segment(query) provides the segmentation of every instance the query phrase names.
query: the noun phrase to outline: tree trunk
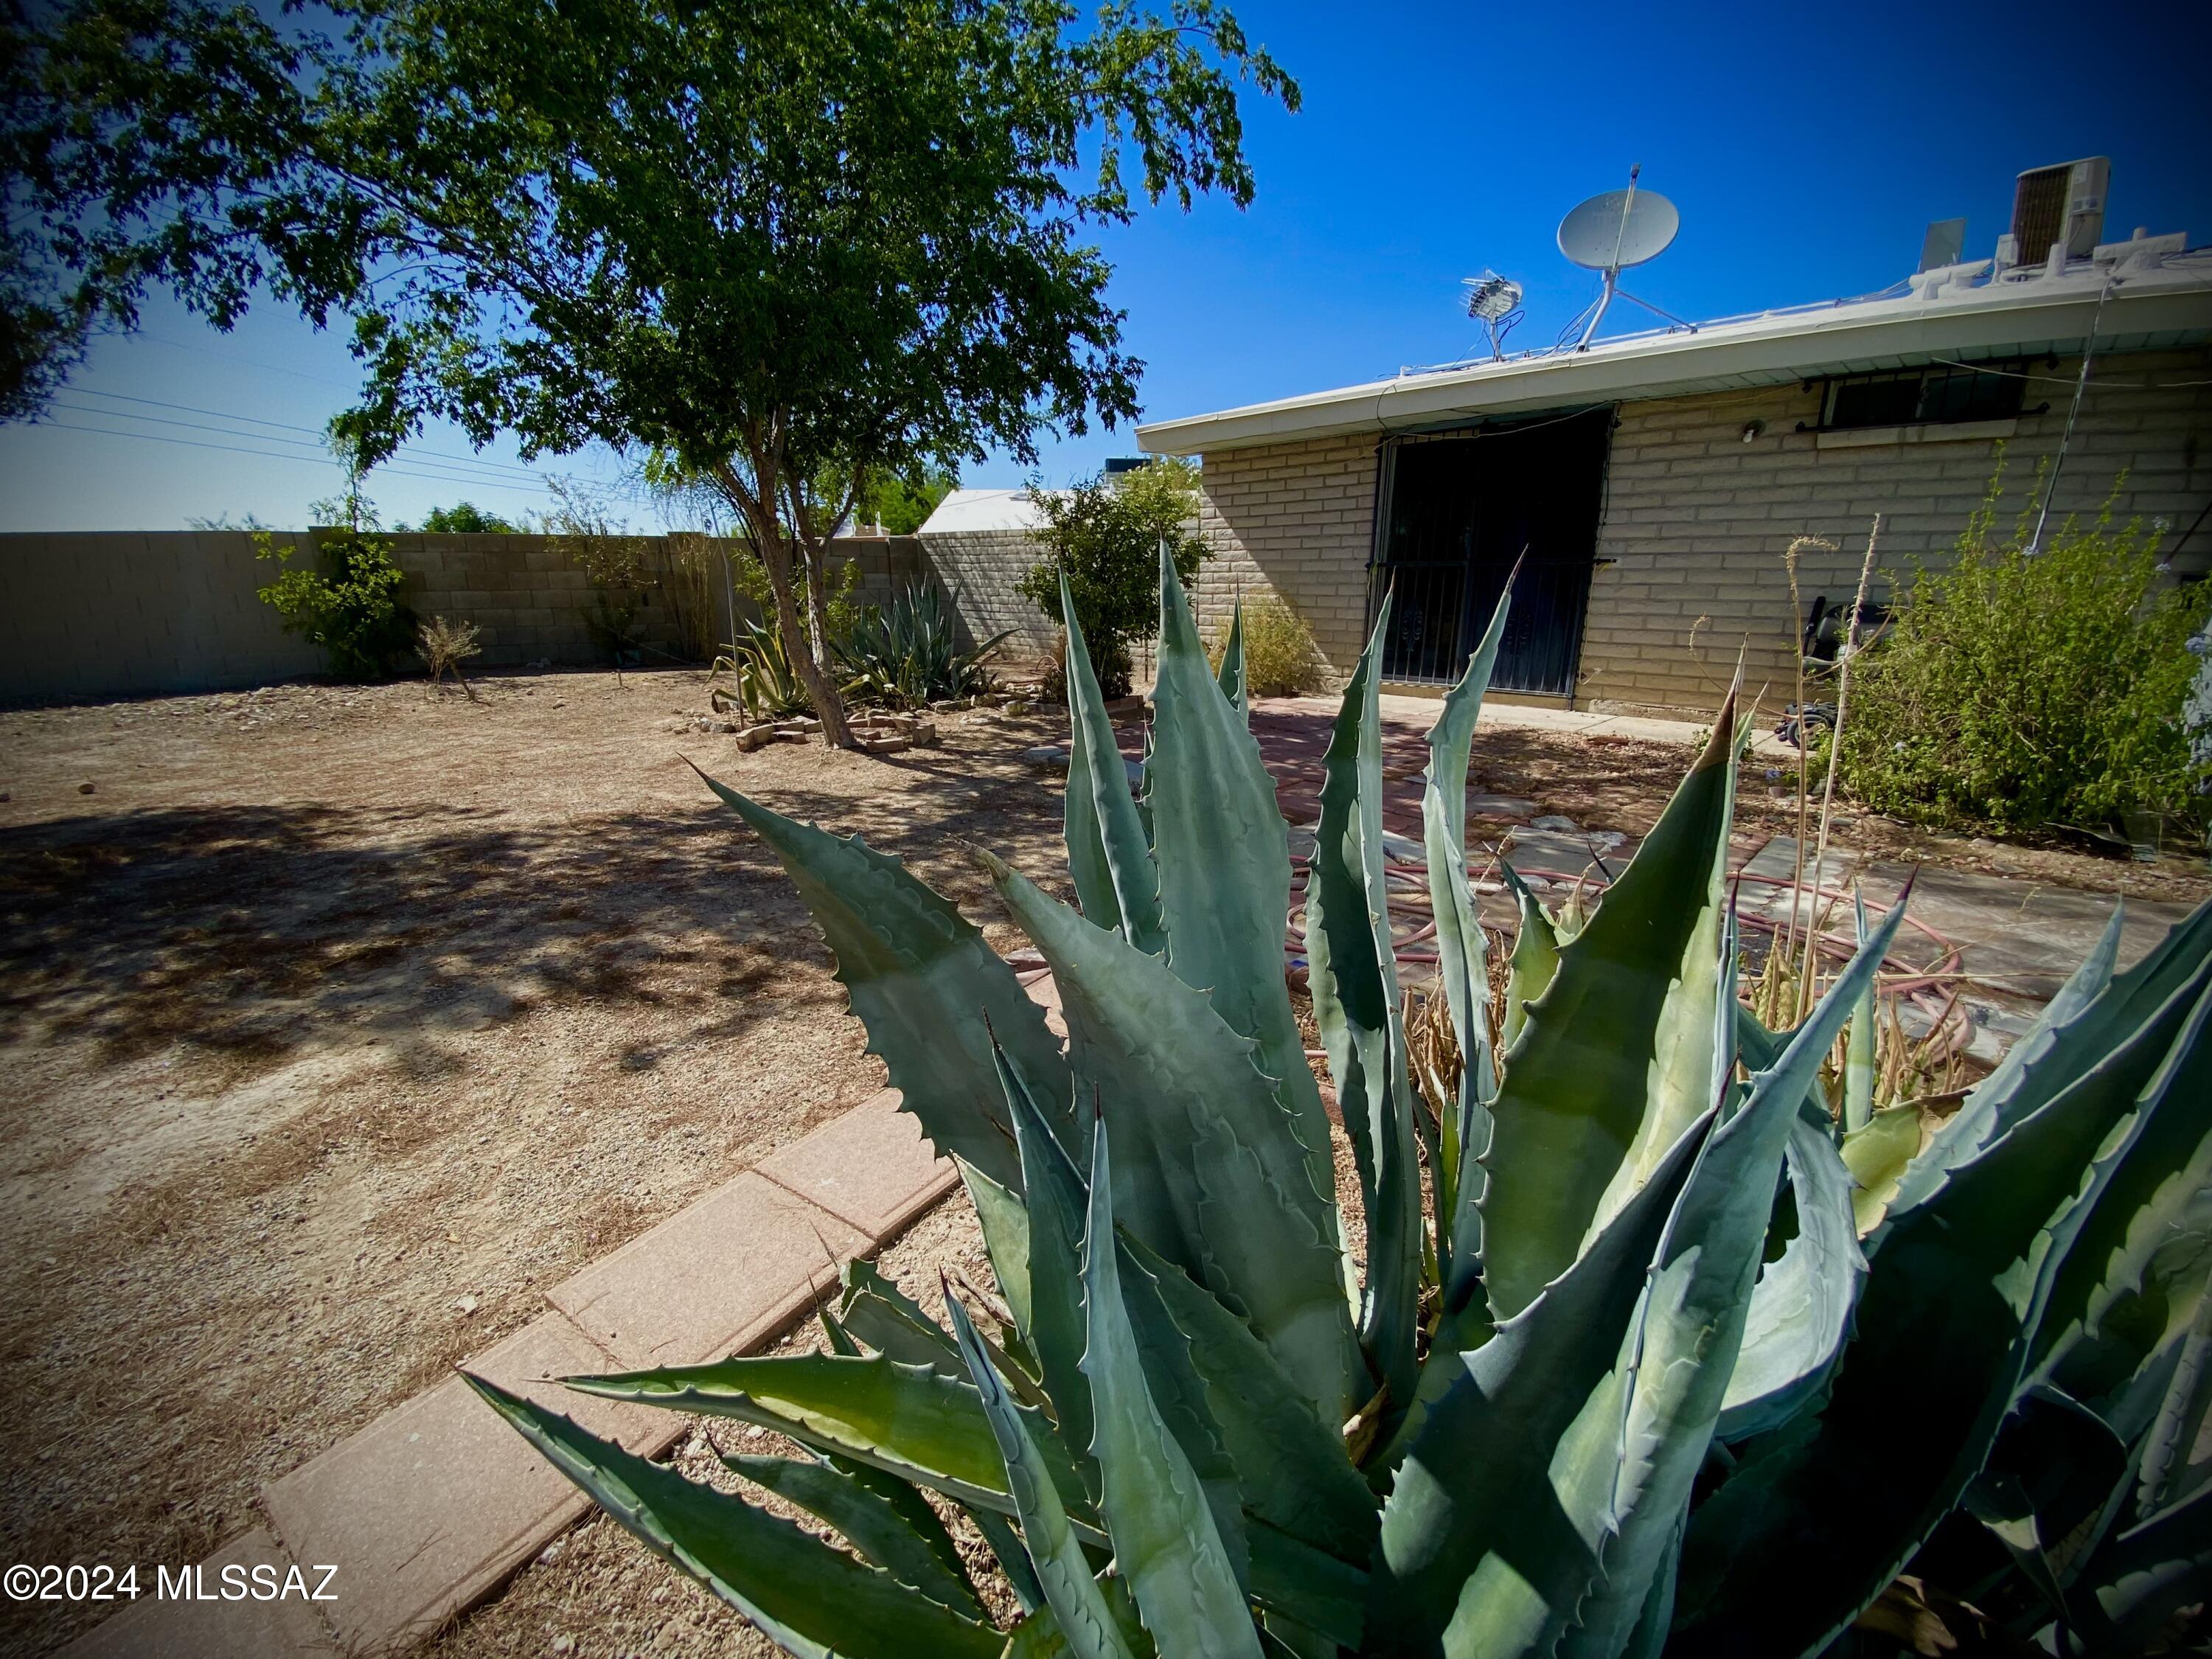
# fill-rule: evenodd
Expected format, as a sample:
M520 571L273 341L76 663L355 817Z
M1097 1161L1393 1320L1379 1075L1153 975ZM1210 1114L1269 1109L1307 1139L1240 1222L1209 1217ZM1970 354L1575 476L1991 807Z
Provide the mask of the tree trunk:
M774 462L757 455L753 460L756 490L748 490L734 468L726 463L714 470L714 483L752 530L755 549L767 574L775 604L777 633L789 659L820 719L825 746L848 749L859 747L848 726L843 703L835 682L817 656L794 590L790 546L775 509L776 487Z
M849 749L859 747L847 724L843 702L835 681L817 655L811 632L801 617L793 579L790 544L779 535L770 535L759 542L776 604L778 629L787 651L820 718L825 746Z

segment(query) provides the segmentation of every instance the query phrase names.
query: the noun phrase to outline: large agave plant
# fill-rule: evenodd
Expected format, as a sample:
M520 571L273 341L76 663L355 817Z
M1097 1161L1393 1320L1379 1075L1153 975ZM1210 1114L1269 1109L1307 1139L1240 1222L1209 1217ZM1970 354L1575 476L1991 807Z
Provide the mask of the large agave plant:
M1079 912L988 860L1000 895L1049 962L1066 1006L1066 1051L971 924L890 859L717 791L775 849L830 942L874 1049L935 1144L961 1159L1006 1304L987 1333L954 1297L946 1329L862 1263L824 1320L831 1350L571 1381L587 1393L767 1425L816 1450L817 1459L732 1458L737 1472L831 1523L846 1550L479 1382L495 1407L622 1523L799 1655L1814 1655L1837 1640L1913 1559L1948 1552L1978 1603L2057 1652L2126 1652L2207 1589L2212 1487L2189 1454L2212 1389L2212 918L2202 911L2129 972L2114 974L2115 927L2000 1068L1907 1167L1864 1240L1816 1070L1870 986L1903 908L1891 911L1799 1030L1771 1034L1741 1013L1723 878L1736 750L1732 705L1638 857L1571 939L1526 896L1501 1066L1462 848L1467 757L1504 607L1431 732L1424 812L1444 994L1464 1061L1451 1109L1427 1115L1411 1085L1384 884L1376 647L1353 676L1332 740L1306 915L1312 994L1358 1174L1365 1271L1349 1265L1324 1112L1284 984L1286 835L1244 716L1236 654L1212 677L1171 568L1163 568L1161 656L1144 801L1133 800L1072 609L1067 854ZM1025 1611L1011 1632L994 1626L928 1493L973 1517Z

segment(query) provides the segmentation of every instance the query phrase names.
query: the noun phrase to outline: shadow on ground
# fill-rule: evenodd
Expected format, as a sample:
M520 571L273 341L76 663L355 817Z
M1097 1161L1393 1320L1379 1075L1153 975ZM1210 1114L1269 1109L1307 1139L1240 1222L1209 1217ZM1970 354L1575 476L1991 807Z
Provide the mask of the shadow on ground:
M787 962L828 960L792 888L765 846L710 801L694 811L605 816L521 827L493 813L448 808L217 807L82 817L0 832L0 1044L31 1036L92 1041L103 1063L119 1064L181 1042L249 1070L278 1061L309 1035L342 1025L370 1036L482 1028L538 1005L659 1005L678 981L719 992L695 1038L741 1036L750 996ZM872 817L867 802L780 791L774 805L896 853L920 854L963 890L956 844L1004 828L985 787L900 801L896 817Z

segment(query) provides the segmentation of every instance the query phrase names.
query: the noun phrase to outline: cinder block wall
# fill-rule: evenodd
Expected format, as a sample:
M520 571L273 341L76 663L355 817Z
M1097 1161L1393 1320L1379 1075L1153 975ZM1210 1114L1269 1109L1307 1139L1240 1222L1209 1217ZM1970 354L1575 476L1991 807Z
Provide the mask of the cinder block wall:
M1003 649L1011 655L1044 655L1054 649L1055 629L1041 611L1016 591L1016 584L1043 556L1029 530L1008 529L927 534L917 538L929 571L944 589L961 627L966 649L1007 628L1015 630Z
M325 665L318 650L283 630L276 612L256 596L278 568L258 557L249 532L0 534L0 702L26 702L209 690L259 685L319 673ZM392 557L408 576L404 598L417 614L476 623L483 653L473 666L605 665L584 617L593 599L586 574L541 536L392 534ZM879 605L928 574L915 538L854 538L837 546L860 566L860 600ZM648 592L641 611L644 639L663 663L684 654L665 595ZM719 639L729 638L727 591L717 580L710 595ZM648 568L666 558L665 538L644 538ZM311 557L309 533L286 532L274 537ZM752 609L738 594L739 615Z
M1740 645L1747 648L1747 683L1769 685L1767 706L1778 708L1794 677L1796 637L1784 551L1794 537L1814 534L1838 544L1836 554L1811 556L1800 566L1800 598L1847 602L1855 588L1874 514L1884 514L1876 592L1922 562L1944 563L1990 485L2000 440L1923 427L1922 442L1853 443L1857 434L1797 433L1817 419L1819 392L1792 386L1623 405L1613 441L1599 556L1588 606L1577 700L1600 708L1707 711L1724 690ZM2109 495L2117 522L2165 520L2171 550L2212 497L2212 386L2166 384L2212 379L2212 351L2197 350L2098 356L2053 498L2052 514L2092 519ZM2023 415L2003 443L2005 475L1998 529L2006 535L2033 488L2039 465L2057 453L2080 360L2032 363L2027 408L2050 403L2047 413ZM2177 553L2178 569L2201 573L2212 552L2212 526L2203 526ZM1741 432L1754 419L1767 428L1747 445Z
M1212 551L1195 586L1201 633L1211 641L1238 597L1273 592L1300 613L1333 671L1347 675L1364 644L1368 558L1373 541L1377 438L1357 434L1295 444L1227 451L1204 458L1200 532Z
M585 573L541 535L445 535L396 534L391 537L393 560L406 572L405 602L423 619L438 615L477 624L483 653L471 666L509 668L542 663L574 666L605 662L606 652L594 643L586 617L595 597ZM661 661L653 652L682 658L674 619L664 598L648 590L639 611L640 640L650 648L647 660Z
M1601 709L1704 714L1725 689L1740 645L1747 650L1747 679L1778 709L1793 672L1796 629L1783 551L1797 535L1825 536L1838 547L1800 566L1800 596L1847 599L1856 583L1873 514L1885 514L1881 564L1887 576L1946 558L1988 488L1999 440L1921 428L1922 441L1864 443L1794 429L1817 418L1819 391L1789 386L1623 404L1611 448L1596 568L1589 600L1576 703ZM1203 531L1216 553L1200 582L1201 611L1224 610L1232 592L1272 588L1303 614L1334 671L1346 674L1361 648L1375 504L1376 434L1222 452L1205 458ZM2054 498L2054 513L2093 517L2124 471L2114 516L2166 520L2171 550L2212 498L2212 386L2173 383L2212 380L2212 349L2100 355ZM2030 489L2039 461L2056 453L2080 361L2036 362L2027 404L2051 410L2022 416L2008 440L2004 528ZM2177 568L2194 574L2212 562L2212 523L2205 523L2177 553ZM1741 434L1753 419L1766 428L1747 445Z

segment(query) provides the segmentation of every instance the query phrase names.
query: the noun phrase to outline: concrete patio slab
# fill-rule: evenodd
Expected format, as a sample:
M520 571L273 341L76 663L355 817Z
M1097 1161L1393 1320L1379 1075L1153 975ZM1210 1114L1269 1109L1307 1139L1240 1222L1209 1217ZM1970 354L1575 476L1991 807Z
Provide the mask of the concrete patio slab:
M900 1091L887 1088L754 1167L762 1174L879 1243L896 1233L958 1182L957 1168L950 1158L937 1157L914 1115L899 1111Z
M547 1299L630 1369L699 1363L749 1347L780 1330L836 1282L838 1262L873 1249L876 1239L755 1170L748 1170L549 1291Z
M408 1646L489 1595L586 1507L584 1497L455 1376L412 1400L264 1490L264 1500L276 1528L296 1560L337 1565L337 1601L323 1607L347 1651L370 1651ZM689 1425L681 1417L568 1394L544 1378L613 1367L614 1358L559 1314L550 1314L468 1363L468 1368L567 1413L594 1431L644 1453L659 1449Z
M337 1659L343 1651L322 1621L315 1604L294 1594L277 1600L155 1600L151 1584L142 1584L141 1597L60 1651L58 1659ZM201 1595L221 1598L225 1567L246 1569L245 1588L251 1589L255 1567L273 1567L276 1586L285 1587L292 1559L268 1530L257 1529L233 1540L200 1565L193 1583ZM296 1583L311 1595L322 1575L308 1571ZM343 1571L326 1593L343 1594Z
M1909 909L1911 916L1961 948L1961 970L1978 984L1998 992L2041 1000L2053 995L2099 939L2118 901L2114 896L1932 866L1920 867ZM2141 958L2191 908L2181 904L2130 898L2125 906L2118 965L2124 969ZM1882 861L1868 866L1863 877L1869 903L1891 902L1912 866Z

